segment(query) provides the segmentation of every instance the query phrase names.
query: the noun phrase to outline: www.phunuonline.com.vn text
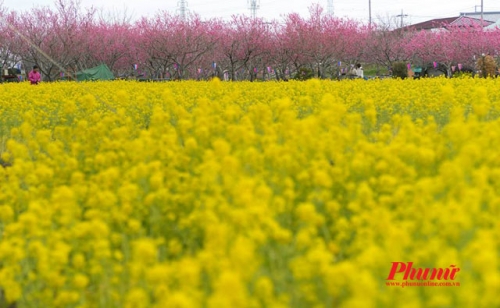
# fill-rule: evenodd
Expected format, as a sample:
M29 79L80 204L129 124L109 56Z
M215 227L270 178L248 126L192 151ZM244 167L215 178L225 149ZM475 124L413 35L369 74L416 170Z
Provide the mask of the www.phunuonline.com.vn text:
M425 281L401 281L403 282L395 281L389 281L391 282L386 282L386 286L395 287L403 287L401 288L408 287L460 287L460 282L447 282Z

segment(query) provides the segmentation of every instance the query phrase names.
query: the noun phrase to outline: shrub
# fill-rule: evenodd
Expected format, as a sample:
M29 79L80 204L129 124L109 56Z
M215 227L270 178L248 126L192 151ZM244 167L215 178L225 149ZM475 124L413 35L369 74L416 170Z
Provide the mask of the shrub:
M403 62L395 62L392 66L392 74L394 78L399 78L404 79L408 77L407 65Z
M478 59L476 64L477 68L480 72L480 76L484 78L489 77L493 77L496 75L497 67L496 63L494 59L491 55L488 55L484 56L484 55Z
M305 67L301 68L297 71L297 72L294 79L299 80L307 80L313 78L314 76L313 70L309 68Z

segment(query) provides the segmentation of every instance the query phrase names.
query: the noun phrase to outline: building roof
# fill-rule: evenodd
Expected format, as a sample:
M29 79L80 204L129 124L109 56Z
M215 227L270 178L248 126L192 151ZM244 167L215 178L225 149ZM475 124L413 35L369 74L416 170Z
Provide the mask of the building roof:
M479 19L463 15L462 16L435 19L419 23L404 27L405 28L411 28L417 30L432 30L445 28L448 26L457 26L461 27L478 25L488 26L494 23L494 22L487 20L482 21Z
M500 19L498 20L494 23L486 27L485 28L485 29L490 30L494 30L498 28L500 29Z
M483 12L483 19L486 20L490 21L495 22L500 20L500 11L492 11L488 12ZM481 19L481 12L462 12L458 15L462 16L466 16L478 19Z
M407 28L411 27L417 30L429 30L443 27L443 25L448 25L457 19L457 17L447 17L449 18L444 18L434 19L407 26Z

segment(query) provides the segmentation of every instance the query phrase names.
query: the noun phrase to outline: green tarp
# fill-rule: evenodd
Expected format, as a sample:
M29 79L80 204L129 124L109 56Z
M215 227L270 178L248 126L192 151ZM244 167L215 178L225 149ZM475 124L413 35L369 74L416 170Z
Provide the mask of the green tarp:
M77 81L96 80L110 80L114 79L114 75L113 74L107 66L106 64L102 64L93 68L92 68L77 72Z

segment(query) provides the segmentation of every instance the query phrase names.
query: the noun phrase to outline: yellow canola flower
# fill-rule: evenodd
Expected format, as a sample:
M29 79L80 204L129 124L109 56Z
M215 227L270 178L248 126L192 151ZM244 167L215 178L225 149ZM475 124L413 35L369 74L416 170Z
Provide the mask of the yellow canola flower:
M156 244L152 239L145 238L143 239L139 239L132 242L132 247L133 255L132 260L137 263L145 266L150 264L154 264L157 258L158 254Z
M209 82L141 83L136 82L48 83L34 89L25 83L0 85L0 294L0 305L59 307L262 307L498 307L500 223L497 218L500 207L500 160L496 148L500 134L500 79L447 79L346 81L312 80L305 82L225 82L215 79ZM393 287L386 284L392 262L413 262L413 268L461 268L455 279L445 281L461 283L460 287Z

